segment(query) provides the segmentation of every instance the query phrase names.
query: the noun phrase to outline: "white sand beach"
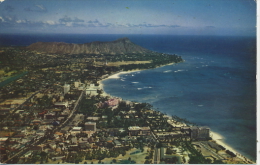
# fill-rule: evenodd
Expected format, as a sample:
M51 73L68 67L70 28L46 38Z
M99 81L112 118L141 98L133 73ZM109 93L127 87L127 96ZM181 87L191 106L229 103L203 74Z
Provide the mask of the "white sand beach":
M102 82L105 80L110 79L119 79L120 77L120 75L125 74L127 74L140 71L142 70L132 70L130 71L123 71L110 75L110 76L99 81L98 81L100 89L102 89L103 91L102 95L105 96L112 96L110 94L106 93L103 88L103 86L104 86Z
M221 135L215 132L211 131L210 132L211 136L214 141L216 141L216 143L222 146L228 150L234 153L234 155L235 153L237 157L243 160L248 162L249 163L256 163L252 161L251 161L243 155L241 154L229 145L223 141L226 140L224 139L226 138Z
M225 137L215 132L211 131L210 133L213 140L217 142L216 143L222 146L228 150L232 152L237 155L237 157L249 163L249 164L253 164L256 163L247 158L243 155L241 154L229 145L225 143ZM135 72L141 71L143 70L132 70L130 71L122 71L111 75L106 78L102 79L103 80L98 81L100 89L102 89L103 91L102 95L105 96L115 97L117 96L112 96L104 91L103 87L104 86L102 82L105 80L110 79L119 79L121 74L127 74ZM171 119L171 117L170 115L166 115L170 118L168 119ZM172 65L175 63L171 63L167 65ZM187 124L182 123L185 125Z

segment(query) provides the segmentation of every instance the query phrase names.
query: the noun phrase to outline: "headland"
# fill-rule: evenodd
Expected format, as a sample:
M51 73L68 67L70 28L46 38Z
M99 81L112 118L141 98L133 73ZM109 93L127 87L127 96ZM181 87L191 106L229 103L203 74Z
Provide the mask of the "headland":
M102 89L102 80L109 78L118 78L122 74L154 68L169 64L183 62L180 56L150 51L134 44L125 38L108 43L95 42L89 44L75 45L60 43L37 43L25 48L7 47L0 48L1 60L5 62L0 64L4 76L8 76L12 71L26 71L27 74L1 88L1 129L0 133L1 145L1 163L35 164L82 163L136 163L140 164L147 163L188 163L192 164L213 163L254 163L249 160L240 158L235 152L220 143L216 143L217 139L211 139L210 128L200 126L178 117L178 114L171 116L166 115L158 111L153 110L151 104L127 101L105 93ZM13 103L14 100L20 100L20 102ZM135 61L144 61L139 64ZM108 65L113 62L118 64Z

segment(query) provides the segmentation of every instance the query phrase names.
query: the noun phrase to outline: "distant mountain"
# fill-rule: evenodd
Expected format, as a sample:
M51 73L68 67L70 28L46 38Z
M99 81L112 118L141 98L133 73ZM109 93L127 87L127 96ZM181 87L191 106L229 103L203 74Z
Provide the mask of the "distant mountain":
M127 38L121 38L114 41L108 42L101 42L97 41L89 43L81 44L75 44L60 42L40 42L34 43L26 47L30 50L34 51L50 53L65 54L109 54L113 55L116 54L137 53L146 53L153 52L133 43Z

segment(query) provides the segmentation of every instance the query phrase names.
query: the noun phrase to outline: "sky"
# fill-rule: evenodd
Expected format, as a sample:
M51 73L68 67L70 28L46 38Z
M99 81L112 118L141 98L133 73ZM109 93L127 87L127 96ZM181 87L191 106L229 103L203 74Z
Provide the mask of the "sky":
M0 33L12 34L21 33L58 33L81 34L155 34L178 35L221 35L244 36L256 36L256 2L253 0L0 0Z

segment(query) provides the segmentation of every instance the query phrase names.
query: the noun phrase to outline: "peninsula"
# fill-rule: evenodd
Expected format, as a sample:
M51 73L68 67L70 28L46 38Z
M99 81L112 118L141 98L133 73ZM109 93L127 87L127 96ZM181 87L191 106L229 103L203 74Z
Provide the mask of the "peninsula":
M83 44L76 44L48 42L38 42L26 47L0 47L0 73L4 80L11 80L0 86L0 117L1 121L0 128L0 163L17 164L56 164L60 163L91 164L105 163L118 164L135 163L139 164L148 163L187 163L193 164L226 163L253 163L252 161L220 144L210 137L210 128L197 125L177 116L179 115L168 116L158 111L153 110L152 105L145 103L132 102L108 95L102 89L101 81L114 75L118 75L125 71L149 69L173 63L184 62L180 56L151 51L133 43L127 37L110 42L95 42Z
M89 43L81 44L72 44L60 42L39 42L32 44L28 47L29 50L33 50L50 53L71 54L108 54L113 55L117 54L138 53L142 54L147 53L151 53L153 52L133 43L127 38L121 38L114 41L108 42L100 42L98 41Z

